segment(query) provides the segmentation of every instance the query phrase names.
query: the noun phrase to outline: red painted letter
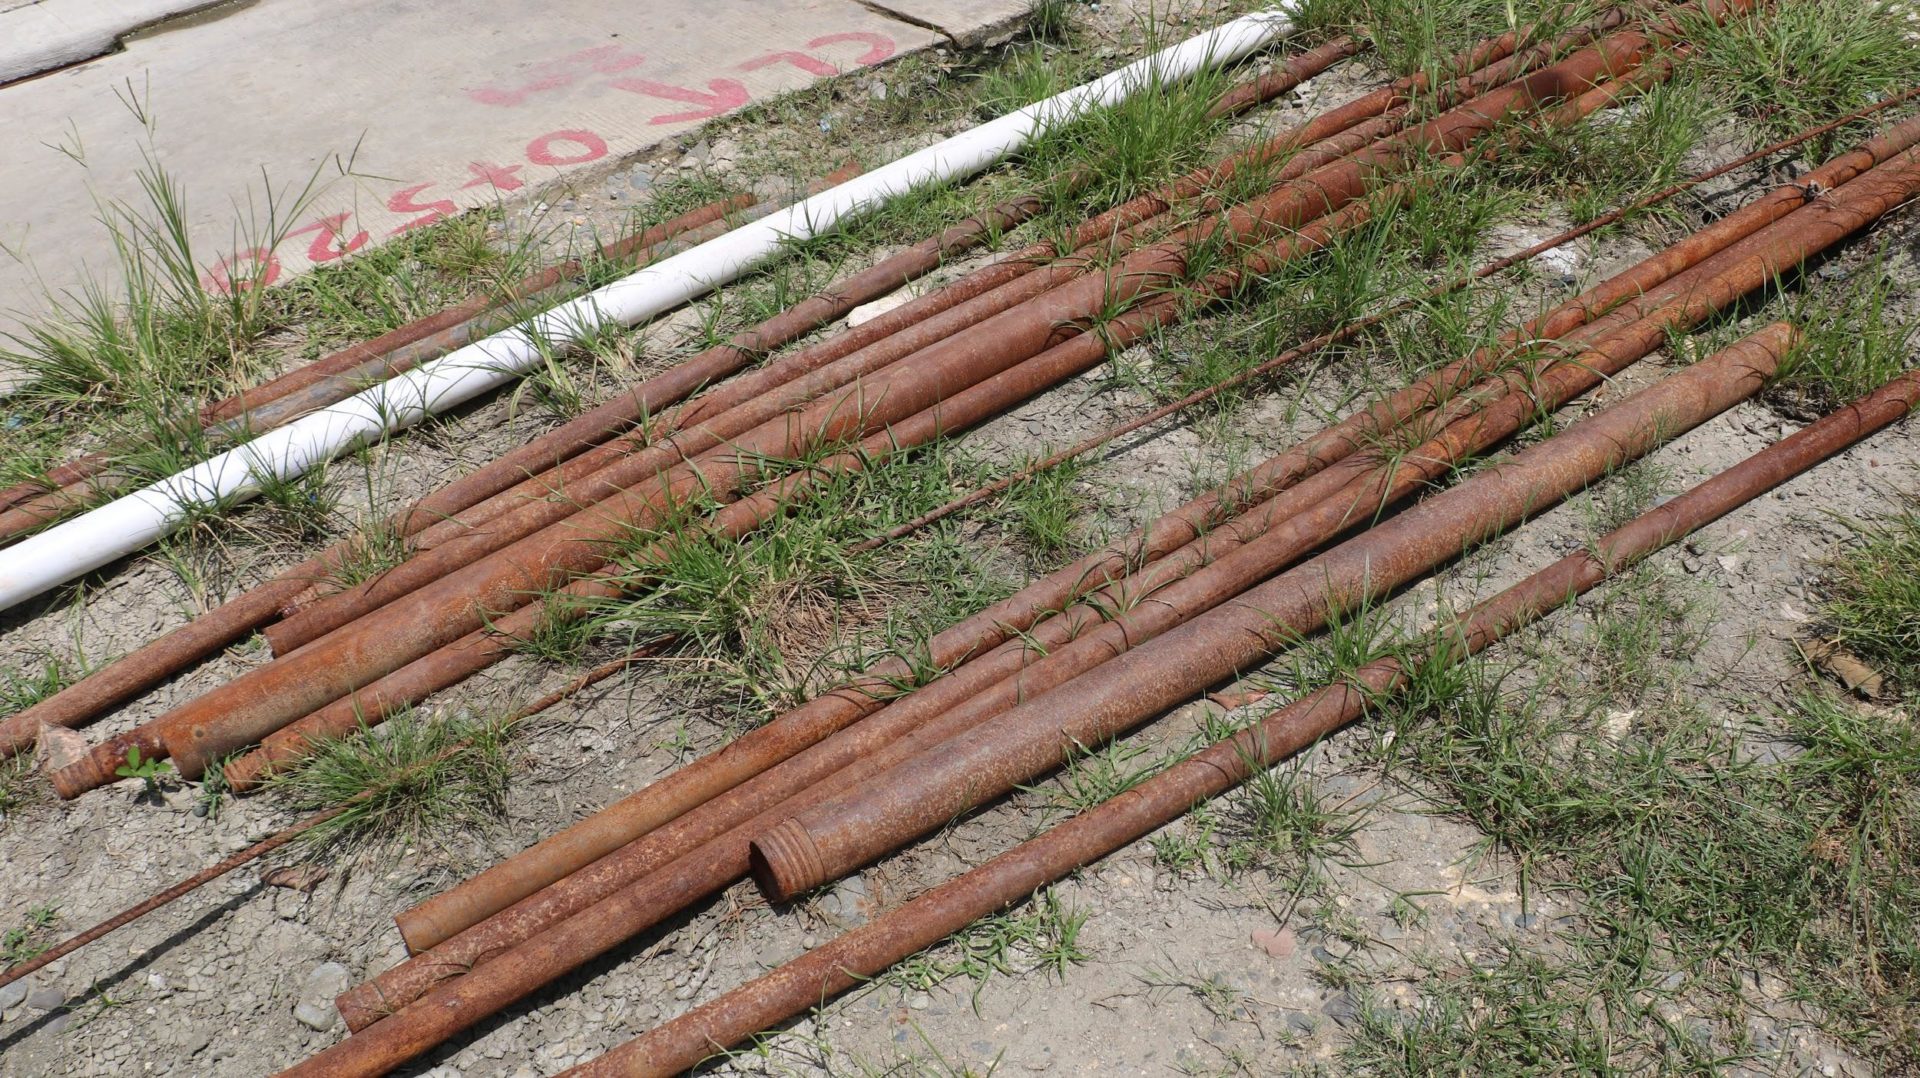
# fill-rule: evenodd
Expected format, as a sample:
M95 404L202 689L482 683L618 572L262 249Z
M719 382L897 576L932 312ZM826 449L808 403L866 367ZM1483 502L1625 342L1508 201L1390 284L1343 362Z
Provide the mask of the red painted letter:
M365 245L370 235L364 230L359 231L349 240L341 242L343 227L352 213L343 211L288 233L289 237L311 232L316 233L307 250L307 256L310 261L317 264L341 258Z
M252 248L235 252L208 268L203 283L209 290L224 294L249 291L256 287L271 286L281 275L281 265L268 249ZM235 273L236 267L246 267L240 273Z
M426 211L423 216L410 220L391 230L390 235L396 235L437 221L457 210L456 204L449 200L440 200L424 203L415 202L415 196L434 184L424 183L397 191L387 200L386 207L396 212L415 212Z
M850 31L823 35L807 42L807 48L816 49L832 44L847 42L863 43L869 46L867 51L854 59L855 66L868 66L889 58L896 50L896 43L885 35L873 32Z
M674 101L687 102L701 107L691 111L655 116L648 122L656 125L700 120L720 115L731 109L746 104L750 96L744 85L734 80L726 79L714 79L709 82L710 93L636 78L616 80L611 83L615 88Z
M592 161L606 156L608 148L604 140L592 132L582 129L569 129L546 133L529 142L526 149L528 159L535 164L555 166L578 164ZM553 146L555 142L574 143L581 147L580 152L565 155L554 152Z

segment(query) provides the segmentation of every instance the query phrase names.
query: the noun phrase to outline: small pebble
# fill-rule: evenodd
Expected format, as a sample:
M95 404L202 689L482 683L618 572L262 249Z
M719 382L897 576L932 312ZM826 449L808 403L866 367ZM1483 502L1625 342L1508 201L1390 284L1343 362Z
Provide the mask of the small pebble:
M1283 958L1292 956L1297 950L1297 938L1290 928L1283 927L1278 929L1256 929L1249 935L1253 945L1263 950L1272 957Z

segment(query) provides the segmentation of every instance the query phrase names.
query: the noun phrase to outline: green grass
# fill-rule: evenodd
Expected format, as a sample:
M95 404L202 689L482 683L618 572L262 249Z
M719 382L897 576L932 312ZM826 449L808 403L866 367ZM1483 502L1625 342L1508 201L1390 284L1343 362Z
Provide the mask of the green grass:
M302 840L319 851L354 849L392 850L487 824L500 813L510 772L508 729L498 721L468 718L431 719L414 711L394 716L376 730L358 732L324 743L310 759L271 782L291 809L314 812L371 793L349 805L345 811L302 835Z
M1790 357L1778 384L1769 393L1770 400L1793 415L1808 418L1831 411L1879 387L1908 368L1920 323L1903 310L1912 297L1912 286L1890 273L1885 251L1853 267L1842 280L1830 283L1814 279L1809 287L1789 299L1785 316L1801 328L1806 338Z
M23 922L0 933L0 969L8 968L36 957L52 946L51 929L59 918L56 906L36 906L27 912Z
M597 641L629 649L639 642L670 638L678 642L655 668L731 720L753 726L886 653L915 656L926 636L1007 593L1011 580L949 523L866 554L849 554L847 547L937 505L980 475L978 465L942 446L901 455L859 473L834 475L777 521L737 541L709 534L694 505L652 528L637 529L625 540L619 562L635 581L631 597L592 604L572 636L577 648Z
M0 717L19 712L53 695L73 682L77 674L58 658L49 657L40 661L37 668L32 667L0 669Z
M1916 19L1910 6L1876 0L1796 0L1792 3L1762 5L1753 13L1718 26L1699 16L1687 22L1688 35L1697 49L1688 63L1736 113L1754 123L1769 141L1869 104L1877 95L1904 90L1920 81L1920 52L1912 45ZM1847 135L1841 133L1815 149L1818 156Z
M1064 979L1071 967L1086 961L1089 956L1078 940L1088 915L1068 907L1050 887L1020 908L983 919L936 946L895 964L885 975L885 982L910 991L925 991L961 977L972 981L976 1006L983 988L996 976L1022 975L1037 972Z
M1920 506L1911 506L1879 520L1856 525L1854 541L1833 560L1823 578L1827 599L1822 612L1844 645L1889 673L1909 690L1920 691L1920 573Z
M1452 968L1422 986L1427 1002L1418 1021L1371 1018L1349 1059L1371 1073L1695 1070L1719 1065L1746 1037L1714 1017L1715 1008L1745 1014L1741 985L1761 971L1784 978L1796 996L1815 1005L1823 1025L1853 1048L1897 1070L1919 1058L1920 949L1912 926L1920 913L1919 835L1912 826L1920 800L1920 733L1900 715L1860 709L1836 696L1810 691L1743 723L1724 716L1755 712L1753 703L1706 706L1689 687L1686 646L1712 619L1699 613L1671 622L1658 560L1582 602L1564 629L1505 658L1421 669L1405 701L1389 709L1385 764L1439 806L1472 822L1519 871L1524 893L1563 892L1581 909L1573 956L1514 951L1503 966ZM1690 987L1686 1007L1717 1031L1710 1046L1685 1029L1646 1027L1646 993L1667 969L1679 971ZM1638 705L1632 724L1609 727L1604 710L1622 699ZM1631 652L1633 673L1623 687L1619 656ZM1567 1033L1543 1042L1535 1034L1552 1027Z

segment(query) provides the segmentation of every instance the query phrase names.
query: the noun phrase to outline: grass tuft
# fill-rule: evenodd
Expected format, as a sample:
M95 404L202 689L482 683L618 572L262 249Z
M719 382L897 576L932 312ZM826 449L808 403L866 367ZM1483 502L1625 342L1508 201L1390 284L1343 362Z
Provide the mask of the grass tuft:
M1825 578L1828 600L1823 612L1845 646L1884 668L1909 689L1920 690L1920 572L1920 507L1920 503L1878 522L1858 526L1854 544L1834 560Z
M368 794L337 816L306 833L302 839L318 849L395 848L490 821L501 809L509 776L508 730L496 721L473 719L432 720L410 711L394 717L375 729L358 731L325 743L311 759L272 782L298 811L316 811Z

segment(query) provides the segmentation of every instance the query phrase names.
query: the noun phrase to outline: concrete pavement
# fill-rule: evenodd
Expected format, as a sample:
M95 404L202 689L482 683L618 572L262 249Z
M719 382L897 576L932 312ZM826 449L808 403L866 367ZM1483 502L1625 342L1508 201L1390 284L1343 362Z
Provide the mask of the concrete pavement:
M194 252L208 288L257 277L275 282L470 207L519 196L572 170L609 166L718 115L819 79L942 43L970 44L1019 18L1028 1L670 0L637 3L414 0L255 0L210 7L190 1L0 0L0 63L53 69L0 86L0 333L45 309L47 299L114 265L109 237L96 218L101 199L143 205L139 176L150 154L185 194ZM49 26L68 26L68 53L94 56L77 63L29 56ZM102 12L146 29L123 38ZM320 189L290 214L298 194L316 177ZM146 23L175 10L192 10L177 23Z

